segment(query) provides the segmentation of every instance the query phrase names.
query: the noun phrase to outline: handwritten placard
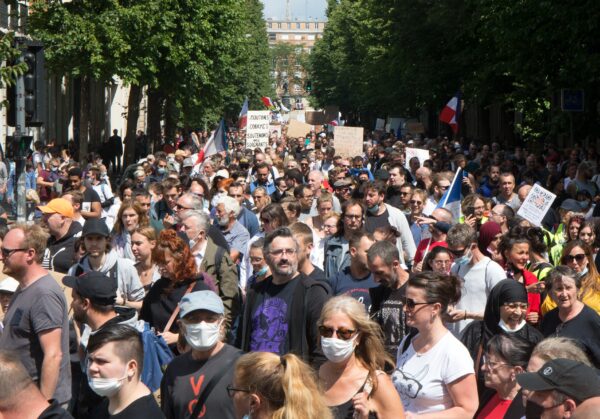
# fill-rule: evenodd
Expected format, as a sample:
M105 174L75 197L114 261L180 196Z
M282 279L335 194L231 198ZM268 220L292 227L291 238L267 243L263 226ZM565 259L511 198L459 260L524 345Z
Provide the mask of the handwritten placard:
M246 140L246 148L254 150L259 147L262 151L269 143L271 116L271 111L248 111L247 117Z
M364 128L360 127L336 126L334 129L334 147L337 155L344 157L349 157L362 156L363 152L363 148Z

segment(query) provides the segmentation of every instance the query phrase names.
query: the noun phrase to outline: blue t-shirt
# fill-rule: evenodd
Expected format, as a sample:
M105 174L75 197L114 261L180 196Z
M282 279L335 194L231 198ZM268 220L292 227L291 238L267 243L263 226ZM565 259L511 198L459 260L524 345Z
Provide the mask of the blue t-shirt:
M332 290L332 295L348 295L362 303L368 312L370 310L371 300L368 289L377 287L379 285L374 281L372 273L365 277L357 279L353 277L350 271L350 267L346 267L329 278L329 280Z

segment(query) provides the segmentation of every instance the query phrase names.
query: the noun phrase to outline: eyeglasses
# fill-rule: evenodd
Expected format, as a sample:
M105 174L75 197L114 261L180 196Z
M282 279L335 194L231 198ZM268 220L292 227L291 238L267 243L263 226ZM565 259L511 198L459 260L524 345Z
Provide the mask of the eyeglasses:
M0 252L1 252L3 258L7 258L11 256L14 253L20 251L26 251L29 249L23 248L10 249L4 248L0 248Z
M460 257L464 255L469 249L470 246L468 246L464 248L459 250L448 248L448 251L454 255L456 257Z
M245 392L250 393L250 391L249 389L245 389L235 388L231 385L228 385L226 388L228 395L232 399L236 391L237 392Z
M564 256L564 262L568 263L570 262L577 261L575 262L580 263L582 262L586 259L586 255L584 254L577 254L575 255L568 255Z
M438 188L439 188L444 191L448 190L450 186L450 185L443 186L439 185L438 184Z
M323 326L319 326L318 330L321 336L327 338L332 338L334 331L338 338L342 340L350 340L357 331L352 329L344 329L346 328L334 329L329 327Z
M433 304L430 302L415 302L413 299L409 298L405 298L404 302L404 306L408 309L410 310L414 310L416 306L420 305L424 305Z
M272 256L274 256L279 257L287 254L288 255L293 255L297 252L296 251L295 249L287 249L283 248L285 249L276 249L269 252Z
M528 304L526 303L518 303L514 302L508 303L504 303L503 306L511 310L515 310L520 309L525 312L528 308Z
M422 205L423 203L422 201L410 200L410 202L409 200L410 204L417 205Z
M410 195L413 193L409 192L400 192L399 195L401 196L405 196Z
M482 358L482 362L488 369L492 370L500 366L511 366L510 364L499 362L494 362L492 361L484 355Z

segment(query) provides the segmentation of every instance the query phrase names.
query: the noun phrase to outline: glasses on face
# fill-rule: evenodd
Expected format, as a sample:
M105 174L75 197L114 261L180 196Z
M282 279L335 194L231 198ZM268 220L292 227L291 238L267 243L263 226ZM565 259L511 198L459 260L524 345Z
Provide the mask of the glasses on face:
M400 192L400 196L404 196L411 195L411 193L409 192Z
M297 252L296 251L295 249L287 249L283 248L285 249L279 249L271 250L269 253L273 256L278 257L286 255L293 255Z
M454 255L456 257L460 257L464 255L469 248L470 247L466 247L464 248L459 250L448 248L448 251Z
M21 251L25 251L29 249L23 248L10 249L1 247L0 250L1 253L3 258L7 258L11 256L13 253Z
M575 261L578 263L579 263L583 262L586 258L586 256L583 252L582 254L570 255L566 255L564 258L565 263L569 263Z
M441 185L437 185L439 186L437 187L443 191L445 191L449 189L450 185L443 186Z
M228 385L226 388L228 395L231 398L233 398L235 393L238 392L245 392L250 393L250 390L246 389L242 389L233 387L232 385Z
M410 200L410 204L417 205L422 205L423 203L422 201L412 200Z
M491 361L488 357L484 356L482 356L482 362L488 369L492 370L498 368L496 367L505 366L510 366L510 364L504 363L497 361Z
M505 303L502 305L506 308L515 311L513 310L522 309L520 310L525 311L528 309L528 305L527 303L523 303L511 302L509 303Z
M327 229L335 228L338 226L335 224L324 224L324 228Z
M415 302L413 299L409 298L405 298L404 302L404 306L409 310L413 310L417 307L415 306L424 305L428 305L433 303L427 302Z
M357 331L352 329L338 328L340 329L334 329L330 327L323 326L319 326L319 330L320 336L327 338L332 338L334 331L336 334L338 339L345 340L350 340Z

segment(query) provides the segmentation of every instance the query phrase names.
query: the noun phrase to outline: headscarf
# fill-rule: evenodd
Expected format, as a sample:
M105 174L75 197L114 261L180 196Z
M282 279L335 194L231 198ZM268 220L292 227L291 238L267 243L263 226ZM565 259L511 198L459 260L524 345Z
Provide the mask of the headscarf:
M500 308L503 304L517 302L528 303L527 292L524 285L512 279L504 279L496 284L490 292L485 308L483 321L484 323L484 333L483 338L484 348L489 339L496 334L502 333L502 329L498 326L501 318L500 312Z
M480 227L479 233L478 244L479 249L485 256L490 257L490 255L487 249L492 241L496 238L496 236L502 232L500 225L492 221L488 221Z

